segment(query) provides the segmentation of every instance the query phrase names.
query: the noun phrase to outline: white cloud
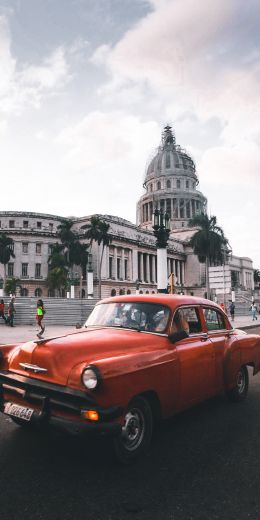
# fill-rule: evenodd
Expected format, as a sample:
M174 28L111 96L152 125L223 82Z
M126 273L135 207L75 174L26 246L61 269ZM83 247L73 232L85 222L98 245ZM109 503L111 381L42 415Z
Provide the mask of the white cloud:
M12 56L11 49L11 37L7 20L3 15L0 19L0 111L6 114L14 114L21 113L26 106L33 105L39 107L44 97L49 95L64 87L70 78L68 63L67 63L65 50L61 47L57 48L48 56L43 59L41 64L36 65L30 64L21 64Z

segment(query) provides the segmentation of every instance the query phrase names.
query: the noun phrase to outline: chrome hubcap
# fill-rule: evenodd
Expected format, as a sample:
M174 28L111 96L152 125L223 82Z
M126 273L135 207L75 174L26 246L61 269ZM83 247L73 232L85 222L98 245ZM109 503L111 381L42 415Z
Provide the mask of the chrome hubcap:
M245 388L245 376L243 372L241 371L240 370L237 376L237 387L238 391L240 394L243 393L243 392Z
M132 409L125 415L125 423L122 429L122 437L123 443L126 449L130 451L135 450L141 443L144 436L145 428L145 423L143 413L138 409Z

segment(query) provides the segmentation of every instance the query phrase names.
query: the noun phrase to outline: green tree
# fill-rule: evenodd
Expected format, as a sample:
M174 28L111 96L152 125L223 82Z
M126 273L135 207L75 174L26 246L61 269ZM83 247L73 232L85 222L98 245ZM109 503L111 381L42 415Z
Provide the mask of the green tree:
M47 279L47 284L50 290L58 290L60 296L61 294L61 289L65 289L67 288L68 278L68 269L64 266L56 266L58 267L54 267L49 271Z
M18 278L12 277L6 280L4 288L5 288L5 293L7 294L11 294L15 295L16 293L17 288L21 286L20 285L21 281Z
M13 247L14 243L13 240L4 233L0 233L0 263L4 265L4 271L3 284L5 288L6 280L6 266L10 260L10 258L15 258L15 255L13 251Z
M93 215L90 220L90 223L82 227L87 230L85 234L85 237L90 240L90 245L92 247L93 241L97 242L99 247L101 247L101 250L99 258L98 269L98 281L99 285L98 294L99 300L101 297L101 272L103 259L104 247L110 244L112 239L109 234L110 225L98 217Z
M209 266L213 263L223 263L223 250L227 250L228 242L221 227L217 225L217 218L214 216L210 217L206 214L198 214L189 221L189 226L199 228L192 237L189 244L193 249L194 252L198 257L200 263L205 263L206 269L206 285L207 297L210 298L209 275Z
M255 283L259 283L260 281L260 269L256 269L255 271L254 269L254 281Z
M62 289L67 287L68 271L67 261L64 255L63 250L63 246L57 242L53 247L51 254L48 260L49 270L47 280L47 284L50 290L58 290L59 295Z
M69 220L64 222L58 226L58 237L60 238L62 247L61 249L66 259L66 263L70 268L74 265L80 266L83 270L87 263L88 259L88 244L81 244L76 233L72 229L73 221Z

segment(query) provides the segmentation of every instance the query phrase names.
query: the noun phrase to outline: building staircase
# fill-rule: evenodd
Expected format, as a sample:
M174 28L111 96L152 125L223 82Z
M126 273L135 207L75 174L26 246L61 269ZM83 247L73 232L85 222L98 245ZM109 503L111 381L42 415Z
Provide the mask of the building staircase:
M93 299L74 299L52 298L44 298L44 304L46 311L44 318L45 325L63 325L74 326L78 323L83 324L86 320L97 301ZM16 313L14 319L14 325L36 325L36 305L37 299L28 297L16 297L15 302L15 307ZM6 309L6 316L7 314L7 310L10 299L6 297L4 298ZM0 327L5 325L3 320L0 318Z

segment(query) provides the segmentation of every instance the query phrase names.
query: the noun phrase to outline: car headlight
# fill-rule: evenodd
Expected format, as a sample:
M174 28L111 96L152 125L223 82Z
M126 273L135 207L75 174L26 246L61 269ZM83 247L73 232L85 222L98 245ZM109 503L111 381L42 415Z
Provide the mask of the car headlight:
M91 365L84 369L84 370L82 374L82 381L85 387L92 390L96 388L100 383L101 378L100 375L99 371L95 366Z

